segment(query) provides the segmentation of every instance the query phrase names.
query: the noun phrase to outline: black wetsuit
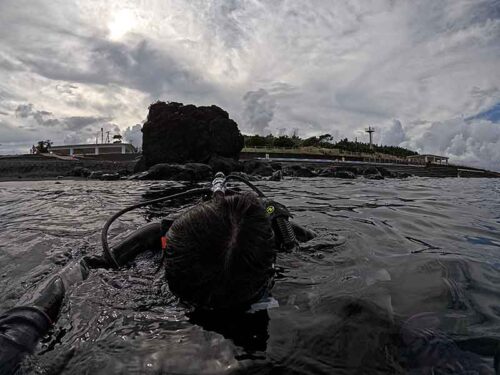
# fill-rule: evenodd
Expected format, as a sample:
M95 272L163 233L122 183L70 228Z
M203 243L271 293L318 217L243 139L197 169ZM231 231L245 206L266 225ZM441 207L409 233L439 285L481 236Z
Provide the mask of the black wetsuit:
M68 286L85 278L87 268L112 268L104 256L86 257L75 267L68 272L63 272L49 280L41 290L38 297L29 305L15 307L0 316L0 374L12 374L16 372L24 356L29 353L33 353L41 337L45 335L57 318L61 304ZM217 331L230 338L239 345L248 346L250 350L265 350L265 343L268 337L267 328L268 316L265 310L251 316L243 316L244 325L256 329L242 330L241 319L227 319L216 313L214 318L203 314L193 314L191 318L192 322ZM133 260L140 253L146 249L159 250L163 247L161 239L165 234L173 220L165 220L161 223L154 223L146 225L130 235L112 249L112 254L118 265L122 266ZM419 336L408 335L408 329L406 337L412 339L406 351L408 364L417 367L430 356L421 357L421 352L415 352L413 342L414 337L427 348L433 347ZM299 242L305 242L315 237L314 233L300 226L290 222L294 237ZM478 367L476 359L471 357L472 368L477 368L487 374L487 370L482 364ZM447 350L454 356L458 364L462 358L459 350ZM276 247L277 251L286 250L282 245L282 239L278 234ZM287 219L289 214L279 207L274 212ZM234 321L238 323L233 327L227 322ZM78 268L81 267L81 272L78 276ZM440 345L446 349L450 346ZM274 202L266 202L268 206ZM272 224L276 227L276 221Z
M17 370L22 359L25 355L34 351L38 342L48 331L57 318L67 287L86 278L89 268L113 268L104 256L87 256L81 262L69 268L69 272L62 270L61 274L54 277L44 284L37 293L38 297L28 305L19 306L7 311L0 316L0 374L13 374ZM111 249L112 255L118 265L122 266L133 260L138 254L146 250L161 250L162 246L161 238L165 235L173 220L164 220L160 223L153 223L143 226ZM278 232L277 218L288 220L289 214L285 207L273 201L265 201L266 208L272 207L273 211L269 215L274 229ZM301 242L311 239L316 234L291 222L293 233L290 243L297 240ZM278 234L276 245L278 251L283 249L283 237ZM194 315L192 319L203 321L204 318ZM254 344L257 348L260 344Z
M59 276L55 276L42 288L37 298L32 302L30 306L19 306L11 309L0 316L0 374L12 374L17 370L22 359L26 354L32 353L35 349L41 337L45 335L56 319L64 297L65 289L63 279Z

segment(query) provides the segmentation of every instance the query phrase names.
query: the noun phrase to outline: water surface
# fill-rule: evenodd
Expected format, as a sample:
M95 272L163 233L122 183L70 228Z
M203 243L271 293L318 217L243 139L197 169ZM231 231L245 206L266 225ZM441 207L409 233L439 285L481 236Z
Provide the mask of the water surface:
M148 252L140 256L130 266L120 270L93 270L87 280L72 288L65 301L62 313L52 332L40 343L40 351L25 362L23 372L28 373L191 373L405 373L406 369L392 360L398 351L391 324L425 312L433 312L440 324L431 328L456 341L477 338L500 338L500 181L493 179L448 179L414 178L403 180L348 180L313 178L257 183L268 196L288 206L297 222L325 236L332 234L344 240L316 250L312 249L278 256L279 276L272 293L281 306L253 317L213 318L187 316L187 311L168 290L161 273L155 274L159 256ZM101 227L109 216L124 206L184 188L183 184L171 182L17 181L0 183L0 312L10 308L41 281L82 256L102 253L99 240ZM111 237L127 234L145 223L186 207L190 202L178 201L169 206L146 207L126 215L112 226ZM362 313L352 312L353 303L361 308Z

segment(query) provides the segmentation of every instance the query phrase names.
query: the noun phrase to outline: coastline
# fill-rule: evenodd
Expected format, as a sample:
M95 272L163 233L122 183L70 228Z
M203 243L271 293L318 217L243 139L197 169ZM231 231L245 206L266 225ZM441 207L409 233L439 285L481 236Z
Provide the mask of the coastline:
M105 175L113 175L109 180L118 180L123 177L131 176L138 160L120 160L116 161L93 159L65 159L36 155L0 156L0 182L16 181L73 180L86 180L92 172L98 175L89 178L106 180ZM327 167L340 169L377 168L386 170L396 175L403 174L421 177L433 177L438 178L449 177L500 178L500 173L465 166L449 165L410 165L386 163L327 160L316 160L308 158L262 158L257 157L253 158L242 158L241 163L256 162L262 164L279 164L284 167L297 166L313 171Z
M12 156L4 156L0 157L0 181L18 181L22 180L26 181L75 179L81 179L84 177L78 174L78 170L87 169L90 171L99 171L103 173L117 173L121 175L129 175L133 173L136 162L135 160L125 161L113 161L89 159L76 159L68 160L38 155L16 155Z

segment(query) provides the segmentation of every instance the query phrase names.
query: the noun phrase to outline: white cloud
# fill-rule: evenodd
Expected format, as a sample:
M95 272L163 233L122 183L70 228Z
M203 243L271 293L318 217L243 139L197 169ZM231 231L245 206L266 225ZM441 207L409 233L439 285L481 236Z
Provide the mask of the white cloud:
M399 146L402 142L406 140L406 134L404 130L400 121L398 120L394 120L391 126L387 128L382 130L382 134L379 143L383 145L392 146Z
M500 171L500 124L496 124L485 120L478 120L466 121L462 119L453 119L448 121L432 123L429 128L420 134L415 136L410 140L402 143L401 145L409 147L421 153L427 153L443 155L450 157L451 162L458 164L462 163L468 165Z
M142 148L142 126L139 124L137 124L131 127L127 127L123 133L123 137L124 141L130 143L137 148Z
M245 94L243 98L245 105L243 116L245 122L243 125L256 134L265 135L269 133L269 125L273 118L274 114L274 110L276 105L275 100L265 89L260 89L256 91L250 91Z

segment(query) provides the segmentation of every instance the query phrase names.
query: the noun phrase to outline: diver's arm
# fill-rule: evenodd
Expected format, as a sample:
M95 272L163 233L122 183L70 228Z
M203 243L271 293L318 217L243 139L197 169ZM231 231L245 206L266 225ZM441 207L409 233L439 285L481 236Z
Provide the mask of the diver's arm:
M34 352L39 341L49 330L58 317L65 295L68 288L85 279L88 273L85 264L72 262L59 271L57 275L37 287L33 293L23 296L17 306L0 315L0 374L4 375L16 373L25 355Z
M127 237L115 246L113 246L112 251L115 258L120 266L124 265L135 258L139 254L146 250L161 250L161 240L162 232L160 223L151 223L140 228Z
M296 239L300 242L306 242L316 237L317 235L316 233L292 221L290 221L290 223L294 232Z
M163 220L162 224L158 223L151 223L144 226L135 231L116 245L112 247L111 251L118 264L122 266L133 260L136 256L146 250L161 250L161 238L172 224L173 220ZM90 256L85 258L86 264L91 268L108 268L112 267L106 260L104 256Z
M6 375L15 373L18 369L22 360L26 354L32 353L36 347L40 338L49 330L51 323L46 314L37 308L29 307L16 307L6 312L0 316L0 373Z

